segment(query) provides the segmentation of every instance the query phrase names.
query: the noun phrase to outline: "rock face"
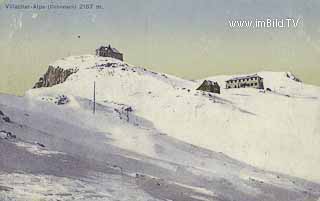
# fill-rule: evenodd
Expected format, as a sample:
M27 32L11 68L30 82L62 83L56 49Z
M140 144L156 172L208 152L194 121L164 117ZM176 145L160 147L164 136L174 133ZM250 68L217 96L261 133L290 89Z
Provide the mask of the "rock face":
M302 80L296 77L296 76L289 72L287 72L286 75L288 78L293 80L297 82L302 82Z
M204 80L204 82L196 89L198 90L205 91L209 92L216 93L220 94L220 87L218 83L216 82L215 82L208 80Z
M9 117L7 116L0 110L0 121L2 118L3 121L7 123L11 123L11 121Z
M56 68L50 65L47 71L39 80L35 85L33 88L49 87L53 86L57 84L63 83L70 75L78 71L74 69L63 69L59 67Z

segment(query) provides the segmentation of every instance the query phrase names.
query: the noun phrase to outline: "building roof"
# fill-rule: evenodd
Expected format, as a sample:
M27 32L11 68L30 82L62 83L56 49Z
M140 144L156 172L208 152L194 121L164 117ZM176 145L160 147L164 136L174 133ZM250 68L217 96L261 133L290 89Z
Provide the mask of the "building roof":
M111 45L106 45L108 46L102 46L99 48L97 49L101 50L110 49L112 52L116 53L118 53L122 54L115 48L111 47Z
M263 78L256 74L252 75L250 75L238 77L235 77L228 80L226 82L230 81L239 80L251 78L258 78L263 79Z
M117 53L121 53L115 48L111 48L112 51Z

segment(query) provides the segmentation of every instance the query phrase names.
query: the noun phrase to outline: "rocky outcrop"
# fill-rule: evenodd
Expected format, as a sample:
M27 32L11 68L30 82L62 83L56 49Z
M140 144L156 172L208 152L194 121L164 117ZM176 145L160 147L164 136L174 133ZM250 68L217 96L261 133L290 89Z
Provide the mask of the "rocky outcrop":
M7 123L11 123L11 121L9 117L7 116L0 110L0 119L1 119Z
M78 69L63 69L59 67L57 67L49 66L48 70L47 71L39 80L34 86L33 88L49 87L62 83L72 74L78 71L76 70Z
M17 138L16 135L15 135L10 132L3 130L1 130L0 133L0 138L5 139L16 139Z
M286 75L288 78L293 80L297 82L301 82L303 81L290 72L287 72Z
M216 93L220 94L220 87L218 83L216 82L215 82L208 80L204 80L204 82L196 89L199 90L209 92Z

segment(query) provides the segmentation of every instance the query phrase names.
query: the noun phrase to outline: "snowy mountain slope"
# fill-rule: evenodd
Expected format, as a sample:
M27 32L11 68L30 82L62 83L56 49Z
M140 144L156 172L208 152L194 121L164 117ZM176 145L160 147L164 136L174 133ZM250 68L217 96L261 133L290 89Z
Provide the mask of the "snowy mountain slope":
M320 165L320 159L318 152L320 146L319 127L320 118L319 103L320 91L319 87L307 85L293 80L291 74L272 72L263 72L257 73L264 78L265 89L270 87L271 91L261 91L254 89L224 89L224 81L232 76L219 76L208 79L219 82L221 89L220 95L194 90L201 84L202 80L194 82L132 66L114 59L87 55L66 58L51 65L65 69L78 69L77 73L71 75L64 83L47 88L32 89L25 94L31 99L39 99L57 96L63 94L73 97L80 97L92 100L93 92L93 82L96 81L96 92L97 102L102 105L115 104L130 106L135 114L153 123L155 128L175 138L212 150L222 152L237 159L258 167L320 182L320 174L317 170Z
M68 103L58 105L47 101L31 99L27 97L19 97L0 95L0 108L3 117L7 117L11 120L7 122L1 118L0 153L0 199L5 200L23 200L27 199L44 200L58 199L63 200L116 200L219 200L223 201L234 200L317 200L320 196L320 185L300 179L257 169L230 158L223 154L200 148L173 138L158 131L152 123L137 115L133 112L128 115L118 104L98 105L96 115L91 114L90 100L79 97L70 98ZM5 134L10 132L12 137Z

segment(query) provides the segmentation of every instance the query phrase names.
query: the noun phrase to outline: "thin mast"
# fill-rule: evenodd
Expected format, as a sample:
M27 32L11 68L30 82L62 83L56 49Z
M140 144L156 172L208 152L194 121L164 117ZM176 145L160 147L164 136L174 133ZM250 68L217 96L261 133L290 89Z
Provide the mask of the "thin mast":
M95 89L96 91L95 87L96 89L96 84L94 80L94 86L93 99L93 114L95 114L95 106L96 102L95 104L96 100L95 94L96 96L95 92L96 93Z

